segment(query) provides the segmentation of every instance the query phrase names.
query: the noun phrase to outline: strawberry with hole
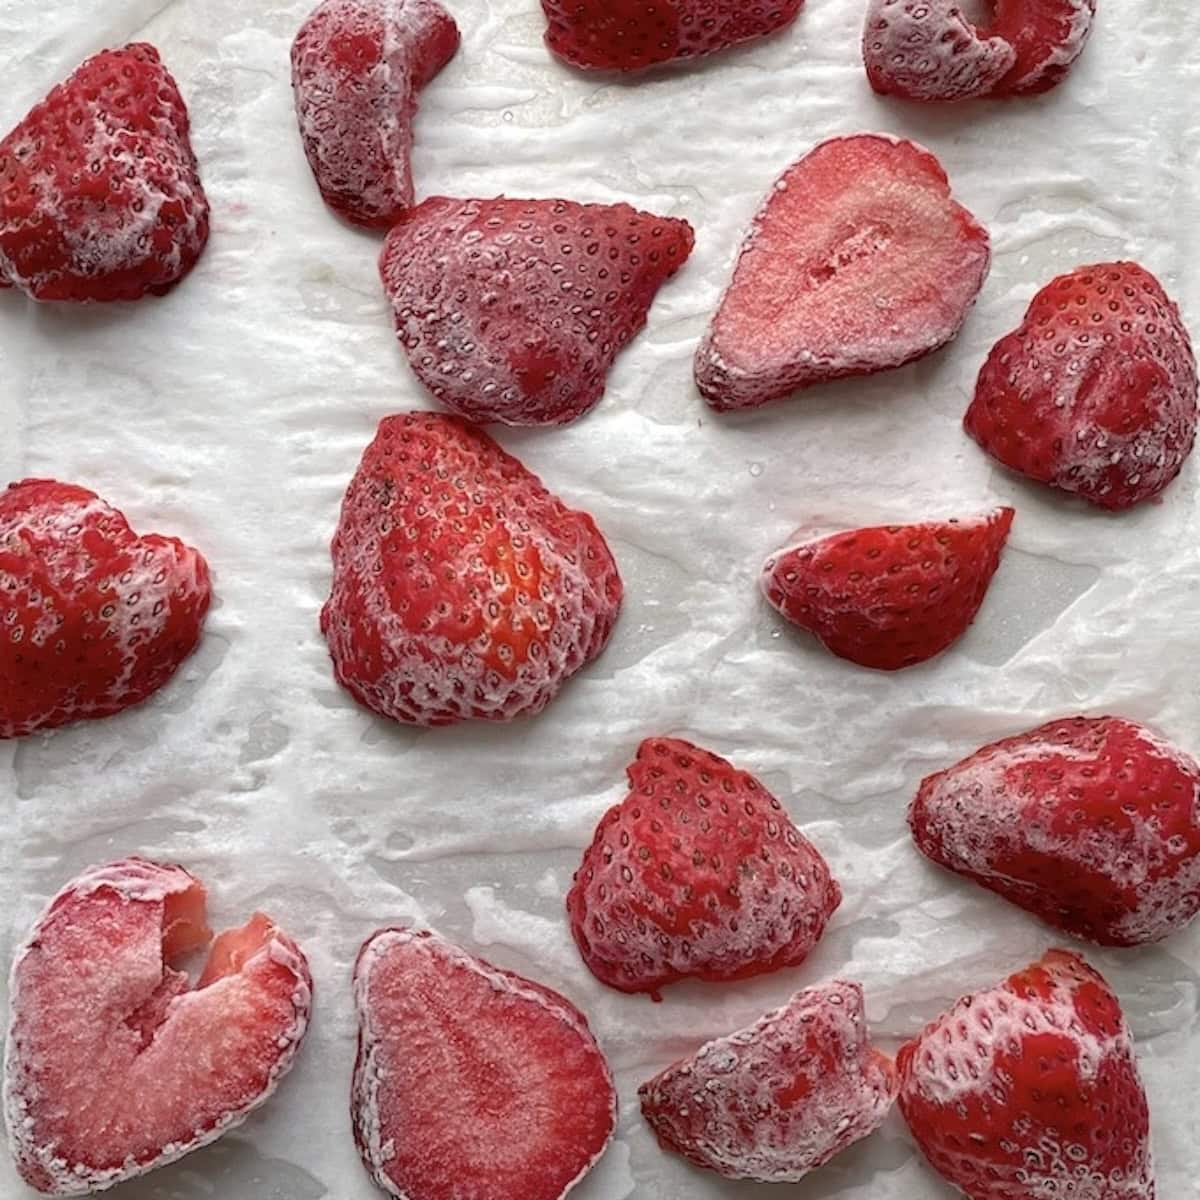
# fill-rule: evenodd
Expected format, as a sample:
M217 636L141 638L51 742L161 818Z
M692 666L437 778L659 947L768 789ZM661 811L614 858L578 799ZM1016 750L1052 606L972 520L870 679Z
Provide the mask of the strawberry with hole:
M47 1195L70 1196L97 1192L163 1165L217 1139L265 1102L290 1068L308 1027L312 986L306 959L295 943L262 914L213 941L207 963L194 987L175 964L209 944L203 885L182 868L133 858L89 869L60 892L36 924L13 964L3 1100L10 1148L25 1182Z
M326 0L308 17L293 43L291 55L294 98L306 155L325 202L344 218L359 225L389 228L414 203L411 158L418 93L448 64L459 46L459 31L451 15L435 0Z
M164 294L194 267L209 235L209 208L189 139L189 115L175 82L152 46L140 43L98 54L84 62L66 82L54 88L0 144L0 284L14 285L38 301L117 301Z
M354 972L354 992L359 1021L359 1045L352 1090L352 1122L363 1163L378 1186L402 1200L560 1200L590 1171L606 1149L616 1126L616 1096L610 1071L582 1013L560 994L473 956L432 933L392 927L376 933L362 946Z
M694 1055L671 1066L639 1089L642 1111L664 1148L730 1179L794 1183L876 1130L884 1121L894 1102L898 1080L892 1061L869 1045L861 985L838 980L797 993L785 1006L767 1014L751 1026L703 1045Z
M862 666L882 670L897 670L922 663L941 653L965 633L977 615L999 563L1015 514L1012 508L1000 508L973 518L859 529L803 542L778 552L765 562L760 581L766 599L791 623L817 637L834 654Z
M564 200L454 200L434 197L408 213L390 233L380 261L382 280L392 305L398 336L420 381L448 409L471 420L525 426L568 424L589 411L600 399L614 358L642 329L658 289L688 260L694 235L688 222L639 212L627 205L583 205Z
M935 1170L971 1200L1029 1200L1034 1197L1077 1197L1088 1200L1153 1200L1155 1193L1149 1135L1149 1113L1130 1035L1117 998L1102 977L1077 955L1057 950L997 986L966 997L900 1051L897 1062L900 1078L899 1105L915 1139Z
M828 139L791 167L773 187L741 248L733 278L696 356L696 381L703 396L718 411L757 407L819 382L894 368L931 353L955 337L987 276L990 260L988 232L951 196L948 180L936 157L916 144L876 133Z
M984 747L953 767L924 780L908 816L917 847L933 861L967 877L1077 937L1106 945L1129 946L1162 940L1186 926L1200 910L1200 764L1141 725L1116 718L1077 718L1055 722Z
M416 411L384 419L348 489L333 544L334 586L320 618L338 679L361 704L393 720L429 727L468 719L505 720L542 711L569 678L602 652L615 625L624 592L615 562L591 516L568 508L481 430L458 418Z
M802 963L813 950L843 896L822 855L795 826L782 806L755 778L714 754L676 738L649 738L642 743L628 770L630 793L602 817L566 900L572 933L586 964L601 982L627 993L648 992L657 1000L659 988L689 977L712 981L737 980Z
M197 645L211 596L209 569L199 552L172 538L134 534L123 515L85 488L44 480L26 480L0 492L0 738L13 738L83 719L110 716L143 701L166 684Z
M1197 425L1197 369L1191 341L1177 309L1153 275L1133 262L1118 262L1082 267L1051 282L1035 296L1020 327L997 343L981 371L965 422L966 431L990 454L1006 466L1037 481L1073 493L1107 510L1122 510L1158 496L1177 476L1194 445Z

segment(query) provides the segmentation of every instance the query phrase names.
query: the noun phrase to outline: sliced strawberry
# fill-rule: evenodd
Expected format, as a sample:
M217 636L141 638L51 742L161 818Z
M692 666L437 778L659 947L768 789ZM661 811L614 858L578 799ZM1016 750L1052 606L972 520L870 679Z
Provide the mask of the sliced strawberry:
M50 1195L80 1195L102 1190L174 1160L218 1138L266 1100L289 1069L306 1031L311 1003L311 978L299 947L260 914L238 935L223 935L217 946L241 939L244 953L205 973L195 990L168 962L206 943L203 886L184 869L134 858L89 869L56 896L17 955L13 971L5 1082L5 1110L9 1143L22 1176L32 1187Z
M615 561L590 515L566 508L542 483L484 433L459 418L416 412L385 418L348 489L333 546L334 580L321 620L339 681L364 705L393 720L422 725L442 725L468 718L505 720L542 711L569 678L602 652L615 625L623 592Z
M916 1141L936 1171L971 1200L1030 1200L1034 1197L1085 1197L1089 1200L1155 1200L1148 1111L1131 1038L1117 999L1101 976L1076 955L1053 950L1039 962L993 988L965 998L899 1052L900 1106Z
M1035 296L1020 327L996 343L979 376L974 399L964 419L967 432L999 462L1033 479L1076 494L1106 509L1121 510L1157 496L1176 478L1194 445L1197 422L1197 369L1191 341L1177 309L1154 276L1135 263L1121 262L1082 267L1051 282Z
M582 1014L560 994L466 953L432 933L396 928L377 932L361 947L353 984L359 1019L359 1047L352 1092L352 1121L364 1165L380 1188L404 1200L558 1200L583 1178L604 1152L616 1125L616 1096L608 1066Z
M115 301L165 293L193 268L209 237L209 208L190 143L188 112L175 83L152 46L140 43L90 57L66 82L54 88L0 144L0 284L8 282L39 301Z
M1083 50L1091 30L1097 0L996 0L994 31L1012 44L1016 56L1013 66L997 87L996 94L1003 96L1046 92L1060 83Z
M626 205L582 205L563 200L427 200L403 219L390 233L379 266L392 305L398 336L419 379L443 405L469 420L517 425L547 425L571 422L590 410L602 396L608 371L617 355L643 327L657 291L687 260L693 245L693 231L686 222L639 212Z
M566 899L572 933L587 965L601 981L624 992L651 992L689 976L711 981L735 980L802 963L810 954L841 901L841 891L819 851L795 827L780 803L752 776L714 754L675 738L645 739L628 771L630 794L602 817Z
M815 635L832 653L860 665L881 670L897 670L919 664L941 653L966 632L978 613L999 563L1015 514L1012 508L1001 508L974 518L860 529L810 541L780 551L765 562L760 582L766 598L789 622Z
M325 0L307 19L292 45L292 77L296 108L307 157L325 202L348 220L366 226L391 227L414 202L410 160L418 93L448 64L459 46L459 31L451 15L435 0Z
M991 261L987 231L951 197L948 180L935 156L915 144L882 135L865 134L826 140L790 168L774 186L741 249L734 276L696 358L696 378L701 393L717 410L756 407L818 382L897 367L940 348L957 334L985 279Z

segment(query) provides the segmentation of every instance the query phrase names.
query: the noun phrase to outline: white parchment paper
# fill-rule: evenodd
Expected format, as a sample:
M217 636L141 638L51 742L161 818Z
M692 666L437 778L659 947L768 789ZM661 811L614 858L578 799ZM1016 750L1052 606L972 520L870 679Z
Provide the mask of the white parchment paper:
M219 1144L114 1193L128 1200L366 1200L374 1193L353 1149L346 1102L355 1044L348 977L359 942L381 923L422 918L475 951L560 989L586 1010L616 1072L622 1102L619 1135L578 1200L709 1200L774 1196L770 1188L727 1183L660 1152L636 1110L636 1085L702 1040L747 1023L803 985L837 973L865 983L874 1030L890 1050L964 991L992 983L1062 939L998 899L926 866L907 839L904 810L920 779L987 741L1063 714L1112 712L1142 720L1200 752L1197 475L1194 462L1160 503L1114 518L1016 481L992 466L959 427L981 359L1044 281L1077 264L1129 255L1156 272L1200 331L1199 9L1183 0L1101 0L1095 37L1070 82L1044 98L939 109L879 100L868 89L857 49L864 0L811 0L794 28L772 41L632 83L579 76L549 59L537 0L447 0L465 35L461 53L424 95L415 165L418 192L622 200L694 222L695 258L660 294L648 329L621 358L595 414L566 430L500 435L555 491L594 513L619 559L630 598L610 648L539 720L425 733L393 727L355 706L334 684L316 619L329 584L328 546L344 487L381 416L428 403L396 345L374 266L379 238L347 228L323 208L304 161L291 107L287 50L309 0L0 0L0 128L7 129L89 52L137 38L157 43L187 97L216 230L197 271L167 299L114 309L35 308L15 293L0 293L0 479L48 475L94 487L142 529L177 534L203 549L215 570L217 600L201 651L153 702L117 718L0 746L0 953L5 961L46 898L85 865L134 852L181 861L210 884L214 922L231 925L262 906L304 943L316 975L316 1022L297 1068L270 1105ZM749 416L715 418L694 393L689 364L747 223L775 175L820 138L865 129L915 137L940 155L959 197L993 232L995 268L961 336L946 352L899 372L822 388ZM690 737L758 773L826 854L847 896L819 950L804 967L739 986L674 986L660 1005L603 989L578 961L561 908L572 870L643 735ZM759 562L799 529L969 513L1000 502L1019 509L1011 546L976 628L934 664L892 676L859 671L782 628L755 592ZM1155 949L1090 955L1121 993L1137 1038L1151 1106L1162 1200L1200 1196L1200 926ZM786 1193L798 1200L925 1200L952 1194L917 1159L897 1115L882 1132ZM3 1155L0 1197L27 1197Z

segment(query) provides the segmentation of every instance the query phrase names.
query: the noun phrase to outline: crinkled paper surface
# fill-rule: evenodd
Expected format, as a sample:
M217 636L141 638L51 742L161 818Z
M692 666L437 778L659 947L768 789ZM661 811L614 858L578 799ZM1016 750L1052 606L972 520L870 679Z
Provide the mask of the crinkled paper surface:
M141 528L183 536L210 557L218 598L201 651L152 703L118 718L0 746L2 941L6 959L48 896L87 864L135 852L182 862L208 882L221 926L261 906L304 943L316 974L316 1023L297 1067L271 1104L219 1144L121 1190L127 1200L365 1200L373 1194L351 1140L347 1096L355 1046L349 976L359 942L381 923L424 919L468 947L560 989L587 1012L616 1072L622 1102L619 1134L578 1200L764 1198L770 1189L726 1183L659 1152L636 1109L636 1085L702 1040L749 1022L798 987L836 973L863 981L876 1034L892 1049L966 990L991 983L1061 939L999 899L926 866L905 836L904 810L920 779L989 740L1062 714L1114 712L1148 722L1189 749L1200 750L1197 469L1193 462L1162 502L1115 518L1026 485L996 469L959 428L982 357L1052 274L1081 263L1126 256L1142 259L1200 328L1200 207L1197 202L1200 11L1181 0L1101 0L1096 35L1068 84L1043 98L938 109L877 100L868 89L858 51L863 0L813 0L782 37L631 83L576 75L548 58L537 0L447 0L465 33L462 52L424 95L415 165L418 193L554 196L630 203L693 221L699 235L694 259L660 294L648 329L620 359L601 407L570 429L501 436L555 491L594 513L620 561L630 598L610 649L538 720L506 727L420 732L393 727L353 705L335 686L317 625L340 496L380 417L427 401L394 341L374 262L380 239L348 228L324 210L304 161L291 107L287 50L308 0L0 0L0 126L6 129L89 52L140 37L157 43L189 102L216 230L198 270L167 299L102 310L39 308L0 292L0 475L57 477L94 487ZM912 136L938 152L960 199L992 229L995 268L961 336L947 351L905 370L822 388L749 416L714 418L695 395L689 363L747 223L776 174L819 139L865 129ZM698 741L758 773L827 856L847 895L822 945L805 967L740 986L676 986L661 1005L604 990L580 965L561 901L598 816L623 793L623 769L643 735L670 733ZM1011 546L976 628L941 660L892 677L857 670L782 629L755 591L759 562L798 530L972 512L1001 502L1019 510ZM1091 955L1125 999L1148 1084L1162 1200L1200 1196L1200 926L1154 949ZM796 1200L924 1200L951 1194L915 1157L898 1115L881 1133L793 1189ZM0 1196L26 1196L5 1158Z

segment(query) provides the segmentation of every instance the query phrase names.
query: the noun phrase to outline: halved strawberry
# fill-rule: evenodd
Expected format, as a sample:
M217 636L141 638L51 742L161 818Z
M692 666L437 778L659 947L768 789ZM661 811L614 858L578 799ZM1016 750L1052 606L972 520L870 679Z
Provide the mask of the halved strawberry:
M864 134L824 141L782 175L755 218L739 256L734 276L696 356L696 381L703 396L718 410L756 407L818 382L896 367L934 351L955 337L982 285L990 265L989 235L970 213L951 199L948 180L936 157L918 145L884 135Z
M831 652L859 665L881 670L896 670L920 664L942 652L966 632L981 608L1016 513L1009 507L973 518L858 529L802 543L774 554L764 565L760 583L767 600L790 622L815 635Z
M133 858L86 870L53 900L18 953L13 969L4 1094L9 1143L21 1174L32 1187L55 1196L83 1195L101 1190L165 1164L217 1139L265 1101L290 1068L306 1031L311 1004L311 980L304 954L261 913L242 930L222 935L213 949L218 953L195 988L170 964L207 943L204 887L183 868Z
M352 1092L352 1124L364 1164L379 1187L403 1200L559 1200L587 1174L606 1149L616 1126L616 1096L608 1066L580 1011L552 990L476 958L432 933L393 927L374 934L361 949L353 976L359 1020L359 1047Z

